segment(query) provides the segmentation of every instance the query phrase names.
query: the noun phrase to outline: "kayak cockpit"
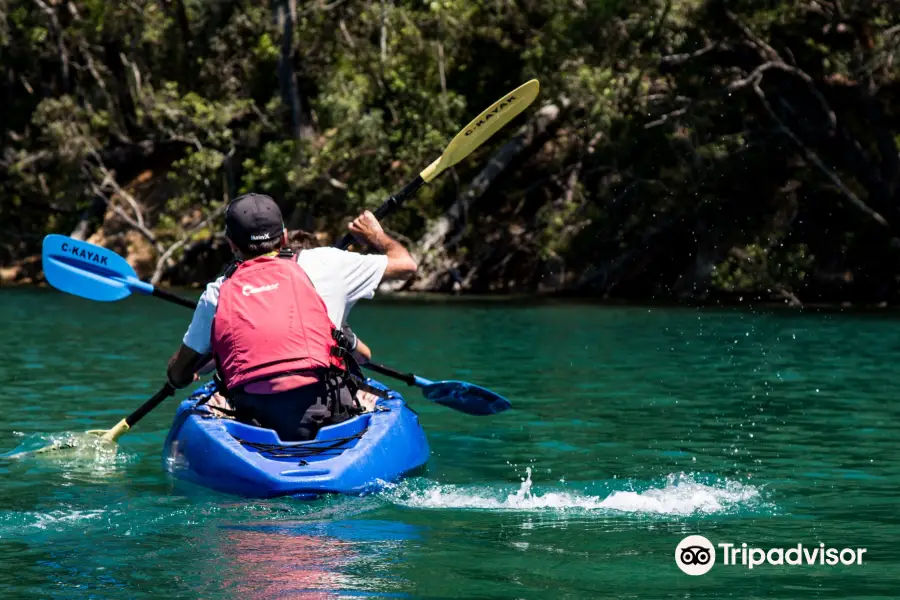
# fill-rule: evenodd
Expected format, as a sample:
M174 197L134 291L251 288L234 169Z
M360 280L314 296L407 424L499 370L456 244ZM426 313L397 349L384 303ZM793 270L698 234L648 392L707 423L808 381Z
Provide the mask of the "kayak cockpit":
M356 446L369 427L371 414L363 414L338 424L323 427L313 440L298 442L283 442L275 431L235 421L223 421L223 426L228 433L249 452L261 454L267 459L294 462L299 459L302 464L333 458Z

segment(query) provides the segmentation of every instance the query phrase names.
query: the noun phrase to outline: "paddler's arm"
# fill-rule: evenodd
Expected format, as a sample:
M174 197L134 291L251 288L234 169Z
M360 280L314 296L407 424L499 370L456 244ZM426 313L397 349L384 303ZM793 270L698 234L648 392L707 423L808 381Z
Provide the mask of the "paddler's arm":
M372 357L372 353L370 348L361 340L358 339L357 343L357 347L353 354L356 359L360 364L364 364L370 361Z
M365 211L350 224L349 229L357 239L363 241L385 255L389 261L381 280L404 279L413 276L417 270L417 263L403 245L387 235L374 215L369 211Z
M218 300L218 290L224 278L220 277L215 281L209 284L199 300L190 325L182 340L182 344L168 362L167 374L170 384L177 389L186 387L199 378L196 374L198 370L205 373L209 371L209 362L211 358L211 346L210 341L212 324Z
M371 360L372 354L371 349L360 339L356 335L349 326L345 324L341 329L349 349L356 360L359 364L363 364Z
M196 374L198 368L204 365L199 364L205 361L205 357L187 346L183 344L170 359L168 363L167 373L168 381L174 388L179 389L186 387L198 378Z

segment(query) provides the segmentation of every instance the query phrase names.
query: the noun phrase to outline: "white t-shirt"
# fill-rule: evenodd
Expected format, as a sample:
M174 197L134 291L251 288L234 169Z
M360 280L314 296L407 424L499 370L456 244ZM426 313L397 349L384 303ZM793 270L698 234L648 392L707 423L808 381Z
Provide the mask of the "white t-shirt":
M335 327L343 326L352 307L361 298L371 299L384 274L388 260L385 255L364 255L328 247L300 251L296 260L306 273L326 306L328 314ZM191 323L183 339L184 345L201 354L211 352L211 330L223 276L208 284L200 298Z

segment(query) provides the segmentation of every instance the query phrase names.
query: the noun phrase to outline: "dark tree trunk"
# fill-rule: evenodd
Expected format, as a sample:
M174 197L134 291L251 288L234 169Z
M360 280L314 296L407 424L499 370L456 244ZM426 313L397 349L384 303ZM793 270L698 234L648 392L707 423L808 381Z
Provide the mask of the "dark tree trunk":
M185 8L184 0L161 0L163 8L168 12L174 13L180 33L183 46L180 53L180 75L183 80L187 80L190 76L190 71L193 60L193 38L190 27L190 22Z
M282 100L289 109L291 116L292 136L297 139L309 139L313 137L315 132L307 102L303 101L299 92L295 73L293 67L293 34L296 12L296 0L273 0L273 12L276 22L282 30L282 40L278 66L278 72L279 84Z
M104 42L105 62L111 73L116 83L115 87L116 99L128 137L134 139L140 138L135 103L131 93L131 87L128 83L128 74L121 55L122 51L120 40L106 38Z

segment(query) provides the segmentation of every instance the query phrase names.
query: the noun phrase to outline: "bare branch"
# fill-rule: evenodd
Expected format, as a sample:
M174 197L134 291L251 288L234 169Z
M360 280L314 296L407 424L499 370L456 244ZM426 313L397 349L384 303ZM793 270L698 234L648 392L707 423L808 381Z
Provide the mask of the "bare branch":
M885 218L856 196L854 192L848 188L834 171L828 168L815 152L803 143L785 123L776 114L760 86L758 81L754 81L753 86L754 91L760 99L764 107L772 119L777 123L779 127L803 152L807 159L820 169L825 176L839 189L850 202L854 206L867 216L883 227L890 228L890 225Z
M388 25L388 18L386 4L386 0L380 0L381 8L380 42L380 59L383 66L387 60L387 45L388 35L387 31Z
M764 59L772 61L784 62L778 52L761 38L755 34L749 27L739 20L737 16L731 11L726 9L725 13L728 19L738 27L753 45L757 48Z
M25 78L23 75L20 75L19 78L23 86L29 94L29 95L33 95L34 93L33 87L30 84Z
M666 65L680 65L693 59L704 55L718 48L718 44L713 42L700 49L690 53L686 53L670 55L661 57L660 62Z
M198 151L202 151L204 148L199 139L193 134L185 136L175 133L172 129L165 128L164 130L169 136L169 141L179 141L194 146Z
M23 170L29 167L35 162L39 162L44 159L51 157L52 153L46 150L42 150L35 153L26 155L25 157L14 163L10 166L10 170Z
M437 45L437 49L439 73L443 99L444 98L446 102L447 86L445 72L445 67L444 48L442 42L438 40Z
M84 166L93 179L98 175L102 178L99 184L95 180L91 184L91 191L105 202L108 207L128 225L147 239L159 253L164 253L164 248L152 231L146 226L141 208L139 204L132 195L121 187L116 180L115 176L109 171L96 151L92 149L90 154L98 164L91 168L86 162ZM109 192L126 202L134 212L134 216L130 215L117 204L108 194Z
M682 116L687 113L687 112L690 107L684 107L671 112L665 115L658 119L648 123L644 125L644 129L648 129L662 125L672 119Z
M213 223L217 218L221 216L227 207L227 203L224 203L212 212L204 219L192 227L177 241L171 245L162 253L157 261L154 272L149 282L154 285L158 284L161 279L165 269L169 265L172 255L190 241L194 234L198 231L207 227Z
M129 215L108 196L104 188L109 185L110 179L105 179L99 185L95 183L91 184L92 191L97 197L101 198L108 207L127 224L133 229L139 233L159 250L161 251L162 247L152 232Z
M350 48L355 48L355 43L346 26L344 19L339 19L339 28L347 43Z
M61 72L63 88L67 93L69 89L69 56L63 39L64 34L55 10L49 6L42 0L33 0L40 10L46 14L50 21L52 29L56 38L61 64Z
M113 192L127 202L134 212L134 222L137 229L146 229L142 211L138 203L132 195L121 187L116 180L114 175L107 169L100 156L95 150L91 150L90 154L97 162L97 168L103 177L102 183L100 185L100 189L112 189Z
M135 90L134 94L138 101L143 103L142 77L138 68L136 62L128 60L124 53L120 53L120 58L123 64L131 69L133 77Z
M787 64L779 60L764 63L755 68L747 77L735 81L728 85L727 90L731 92L738 90L749 85L756 86L761 82L764 73L771 69L777 69L795 76L804 81L808 86L810 90L819 102L828 119L829 127L833 130L836 126L836 116L825 98L817 88L812 77L802 70Z
M343 191L348 189L348 185L332 177L325 177L328 183L335 188Z
M312 12L316 11L321 12L326 12L335 9L343 4L348 0L336 0L328 4L322 4L321 2L317 2L313 5L296 14L303 15Z

